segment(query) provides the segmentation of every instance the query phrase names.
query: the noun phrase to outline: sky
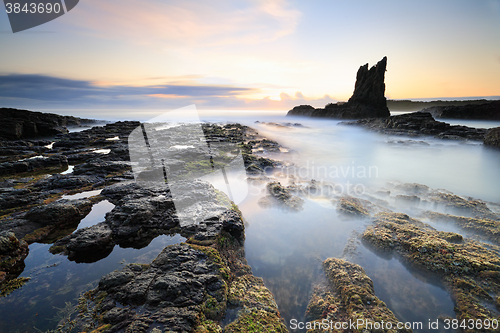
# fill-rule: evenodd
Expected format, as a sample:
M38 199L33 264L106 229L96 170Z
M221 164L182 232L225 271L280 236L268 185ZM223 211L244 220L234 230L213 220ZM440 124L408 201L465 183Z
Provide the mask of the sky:
M329 1L301 0L250 1L194 0L81 0L74 9L53 21L22 32L12 33L6 11L0 4L0 106L36 109L65 108L175 108L193 104L202 109L262 109L287 110L295 105L306 104L321 107L328 103L347 100L352 95L357 69L366 62L371 66L387 55L386 97L391 99L462 98L500 95L500 0L386 0L333 0Z

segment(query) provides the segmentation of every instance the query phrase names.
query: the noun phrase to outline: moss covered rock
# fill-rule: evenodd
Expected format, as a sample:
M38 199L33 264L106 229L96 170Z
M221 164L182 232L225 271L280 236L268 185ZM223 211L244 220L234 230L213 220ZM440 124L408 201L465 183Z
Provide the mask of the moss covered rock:
M280 207L290 211L299 211L303 209L304 200L297 196L294 196L291 191L283 186L278 182L272 182L267 184L266 188L269 194L258 201L259 205L266 208L275 207Z
M252 307L251 309L243 310L235 321L226 326L224 331L227 333L284 333L288 332L284 324L281 322L279 317L274 314L264 310L260 310Z
M381 324L391 322L395 326L399 321L381 300L376 297L372 281L366 274L361 266L351 263L342 259L330 258L323 262L323 266L331 289L327 287L323 289L317 288L308 306L306 315L310 319L320 322L325 319L329 321L338 322L357 322L362 320L364 324L363 327L357 326L355 332L401 332L411 332L411 330L384 329L375 329L372 327L377 327L375 323ZM323 329L312 329L307 332L319 332L324 331ZM332 332L342 332L342 330L334 327Z
M466 231L480 236L485 238L498 245L500 245L500 221L490 219L466 217L427 211L422 216L430 221L445 222L453 223L454 224Z
M370 217L370 215L367 208L364 207L360 199L355 198L346 196L346 197L341 198L337 205L337 211L342 214L346 216L355 217L359 218Z
M439 277L450 293L456 305L457 320L487 320L499 319L497 312L492 310L496 307L497 298L500 294L500 259L497 253L474 241L461 239L459 234L437 231L431 227L403 214L377 214L374 225L367 228L362 237L363 241L377 250L395 255L415 268L431 273ZM466 329L465 332L486 332L487 330L476 329L472 330Z

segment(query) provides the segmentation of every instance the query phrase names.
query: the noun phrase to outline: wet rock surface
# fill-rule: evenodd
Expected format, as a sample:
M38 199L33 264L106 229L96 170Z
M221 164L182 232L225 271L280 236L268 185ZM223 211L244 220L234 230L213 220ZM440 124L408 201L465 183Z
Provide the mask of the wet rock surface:
M167 332L222 332L222 322L228 308L236 315L228 321L224 328L224 332L248 332L252 330L260 332L270 331L283 332L287 331L280 319L276 304L271 294L261 279L254 277L246 267L246 261L241 254L243 244L228 233L222 233L212 245L180 244L166 247L150 265L131 264L119 271L112 272L102 278L97 288L86 293L80 300L79 327L86 331L101 327L108 332L149 332L154 328Z
M350 99L346 103L328 104L322 109L316 109L309 105L303 105L295 107L287 113L287 116L304 116L330 118L345 119L378 118L388 118L390 114L385 96L385 74L387 63L387 57L385 57L369 70L367 64L359 67L357 74L354 92Z
M323 262L323 266L327 279L327 284L316 288L307 309L306 316L311 325L317 324L315 329L313 325L306 332L321 332L325 331L321 324L323 320L334 323L351 322L358 323L358 320L364 323L363 327L357 326L355 331L362 332L411 332L411 330L401 329L400 330L392 329L380 328L381 323L393 323L395 328L399 321L395 316L380 299L376 296L372 281L366 274L361 266L351 263L342 259L330 258ZM328 328L328 332L344 332L343 328L332 325ZM378 329L374 327L375 323L379 324Z
M270 193L266 196L259 199L259 205L266 208L275 207L279 207L291 211L299 211L303 209L304 200L301 198L292 194L292 192L287 188L283 186L278 182L271 182L266 185L267 192Z
M53 224L57 224L59 225L79 221L89 213L92 207L92 202L86 199L76 200L70 200L64 199L41 206L36 207L28 211L24 216L25 219L40 224L41 226L45 226Z
M210 184L200 181L184 182L186 193L193 196L180 199L190 201L196 214L210 216L210 218L197 224L181 226L178 217L172 197L168 189L161 186L142 187L134 183L121 183L106 188L100 193L116 206L107 214L104 222L87 228L82 229L55 242L51 249L53 253L65 252L70 260L92 262L108 255L115 246L141 248L146 246L156 237L163 234L174 234L178 233L185 237L200 241L214 241L221 231L226 231L241 240L244 238L244 226L240 216L225 203L218 201L216 192Z
M16 238L15 234L9 231L2 231L0 234L0 288L3 297L7 292L9 281L14 279L21 274L25 266L24 264L24 260L28 254L28 244L22 240L21 241Z
M56 155L39 155L32 157L28 158L19 160L15 162L5 162L0 164L0 176L11 175L11 174L22 173L34 172L40 170L47 169L51 168L55 170L68 168L68 161L66 156Z
M108 256L115 246L141 248L147 246L156 236L179 234L187 238L189 244L180 244L165 248L151 265L128 264L122 271L113 272L103 277L98 287L80 298L78 323L80 331L143 332L164 330L183 332L221 332L224 325L227 332L246 332L257 324L271 331L286 332L272 295L261 280L253 276L244 256L244 224L241 213L223 193L216 190L206 181L182 179L182 170L193 173L206 170L207 165L186 158L185 150L177 148L173 156L178 162L169 165L181 167L176 173L181 177L174 183L134 182L127 139L130 133L139 126L139 122L118 122L78 132L59 135L52 141L1 141L0 148L6 169L23 162L22 159L39 156L36 161L63 161L61 165L39 163L25 170L9 169L0 180L1 213L0 230L9 232L6 237L20 246L11 249L8 242L0 242L7 252L2 253L2 295L22 286L27 280L16 278L24 268L24 260L28 253L28 243L41 242L52 244L50 252L64 254L71 260L78 262L94 262ZM261 136L254 130L238 124L203 124L203 134L209 145L215 163L230 163L235 153L241 153L244 171L258 178L265 178L267 173L281 164L267 157L271 153L281 153L282 146ZM74 231L80 221L90 212L92 205L105 199L114 204L113 208L100 223ZM191 128L181 126L168 140L184 148L185 131ZM69 200L61 196L102 189L101 194L91 193L91 197ZM196 224L182 223L183 214L206 217ZM231 319L223 321L227 308L231 308ZM184 208L180 212L174 203L172 192L176 193L175 202ZM62 326L73 327L77 322L69 321ZM183 188L183 192L175 191L177 186ZM230 143L236 150L227 148ZM68 172L59 173L69 167ZM199 150L206 157L205 151Z
M489 320L498 319L498 309L496 309L496 301L500 291L500 281L495 278L500 273L500 262L497 251L491 250L481 244L471 240L465 240L456 234L447 232L440 232L418 220L412 218L407 215L398 213L382 213L375 216L375 225L367 228L362 237L363 241L377 251L398 257L406 263L417 269L435 275L446 287L456 305L455 311L459 321L472 319L477 320ZM465 329L465 332L487 332L487 329Z
M444 122L436 121L429 112L416 112L412 113L394 116L384 119L362 119L350 122L342 122L343 125L357 125L381 133L395 135L402 135L415 137L420 136L432 136L443 139L468 139L472 140L483 141L487 131L486 129L479 129L456 125L451 125Z

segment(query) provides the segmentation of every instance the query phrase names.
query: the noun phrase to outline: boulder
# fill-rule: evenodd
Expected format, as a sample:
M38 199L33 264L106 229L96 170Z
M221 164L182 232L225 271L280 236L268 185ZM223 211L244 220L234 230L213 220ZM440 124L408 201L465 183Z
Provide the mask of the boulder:
M487 133L485 137L484 142L485 145L495 147L500 148L500 127L498 127L496 128L490 129Z
M78 262L82 262L89 263L97 261L108 256L112 251L115 244L112 238L112 232L110 228L106 223L102 222L93 226L81 229L59 240L49 249L53 254L63 252L68 255L68 259Z
M87 199L71 200L62 199L51 203L47 205L43 205L33 208L26 213L25 219L39 224L43 226L54 225L63 225L78 222L86 216L91 211L92 207L91 201Z

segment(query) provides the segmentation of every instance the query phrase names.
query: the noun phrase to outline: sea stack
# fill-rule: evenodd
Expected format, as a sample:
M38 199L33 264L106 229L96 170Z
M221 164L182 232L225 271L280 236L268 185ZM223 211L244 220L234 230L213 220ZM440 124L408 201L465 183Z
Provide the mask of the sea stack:
M290 110L287 115L348 119L377 118L385 118L390 116L390 114L385 96L385 74L387 63L387 57L385 57L374 66L368 69L368 64L359 67L357 74L354 92L350 99L345 103L329 104L322 108L316 109L309 105L305 105L297 106Z

